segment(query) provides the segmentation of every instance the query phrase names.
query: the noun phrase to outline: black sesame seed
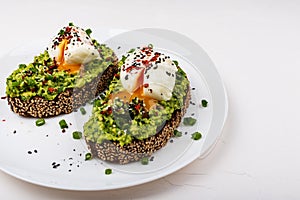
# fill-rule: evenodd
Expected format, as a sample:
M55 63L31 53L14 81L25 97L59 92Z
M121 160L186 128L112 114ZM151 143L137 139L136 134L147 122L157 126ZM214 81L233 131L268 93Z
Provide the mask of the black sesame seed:
M36 150L34 150L34 153L38 153L38 151Z
M31 154L32 154L32 151L29 151L26 153Z

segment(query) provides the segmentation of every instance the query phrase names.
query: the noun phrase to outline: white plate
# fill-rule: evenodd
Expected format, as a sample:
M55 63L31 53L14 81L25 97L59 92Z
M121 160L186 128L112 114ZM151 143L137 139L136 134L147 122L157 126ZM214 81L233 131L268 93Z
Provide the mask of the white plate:
M228 106L226 92L220 77L213 63L199 45L183 35L171 31L158 29L142 29L128 32L120 31L117 36L115 30L103 30L102 34L107 34L113 37L103 43L114 49L118 56L134 47L153 44L155 49L168 54L173 60L177 60L188 75L191 82L192 92L192 102L185 116L192 116L198 120L195 126L187 127L182 125L178 128L183 132L183 136L179 138L172 138L166 147L156 152L147 166L138 162L125 165L110 164L97 159L85 161L84 156L88 151L84 140L74 140L71 133L76 130L82 131L82 124L89 118L88 114L84 116L78 112L46 119L46 124L40 127L35 127L35 119L20 117L12 112L7 104L6 98L0 101L0 168L5 172L20 179L36 184L48 187L71 190L104 190L128 187L148 182L170 174L194 161L196 158L205 156L219 137L226 118ZM1 69L0 80L0 95L5 97L5 79L16 68L18 64L31 62L33 57L44 50L49 41L27 43L9 53L0 60ZM69 127L63 134L58 123L60 119L64 119L69 123ZM202 132L202 139L197 141L191 140L191 134L196 131ZM206 99L209 107L205 108L200 106L201 99ZM104 174L105 168L111 168L114 172L110 175ZM95 32L93 36L99 39L100 32ZM87 104L86 109L90 112L91 106ZM52 167L59 164L57 168Z

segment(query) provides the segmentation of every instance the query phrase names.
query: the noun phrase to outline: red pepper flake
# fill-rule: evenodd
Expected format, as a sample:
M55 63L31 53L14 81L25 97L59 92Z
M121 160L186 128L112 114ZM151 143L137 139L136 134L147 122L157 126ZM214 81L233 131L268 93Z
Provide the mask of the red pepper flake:
M56 89L51 87L47 89L49 90L48 91L51 93L55 92L56 90Z
M147 84L146 82L143 86L145 87L143 88L148 88L149 86L148 82Z
M140 104L137 104L135 107L135 108L138 112L141 106Z
M2 122L5 122L7 120L3 119L2 118Z
M127 72L129 72L136 68L136 66L131 66L127 68L126 71Z

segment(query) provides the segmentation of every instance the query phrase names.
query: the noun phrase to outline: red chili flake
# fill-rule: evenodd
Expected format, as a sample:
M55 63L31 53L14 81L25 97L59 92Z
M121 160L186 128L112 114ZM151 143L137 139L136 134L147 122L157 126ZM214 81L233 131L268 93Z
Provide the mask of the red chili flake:
M135 107L135 108L138 112L141 106L140 104L137 104Z
M3 119L1 120L4 122L7 120Z
M131 66L127 68L126 71L127 72L129 72L136 68L136 66Z
M147 84L146 82L143 86L145 87L143 88L148 88L149 86L148 82Z
M56 91L56 89L51 87L47 89L49 90L48 91L51 93L54 93L52 92Z
M113 112L112 107L108 107L107 112L109 115L112 114L112 110Z
M115 74L114 77L119 78L121 76L119 74Z
M72 28L70 27L66 27L66 32L70 32Z

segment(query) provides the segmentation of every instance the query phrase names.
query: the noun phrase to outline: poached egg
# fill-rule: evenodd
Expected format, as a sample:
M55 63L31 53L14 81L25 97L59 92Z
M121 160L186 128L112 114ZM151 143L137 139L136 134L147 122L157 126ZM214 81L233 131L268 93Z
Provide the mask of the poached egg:
M89 62L95 59L100 58L100 54L94 45L92 40L85 30L79 27L71 25L63 28L54 38L51 42L47 49L51 58L54 58L58 65L58 70L65 70L71 73L75 73L79 71L81 65Z
M123 65L121 66L120 79L123 87L130 95L139 97L140 98L148 100L169 100L172 96L173 89L175 85L176 76L177 68L174 62L170 58L170 57L158 52L154 52L152 47L144 47L142 48L138 48L134 51L128 54L126 59Z

